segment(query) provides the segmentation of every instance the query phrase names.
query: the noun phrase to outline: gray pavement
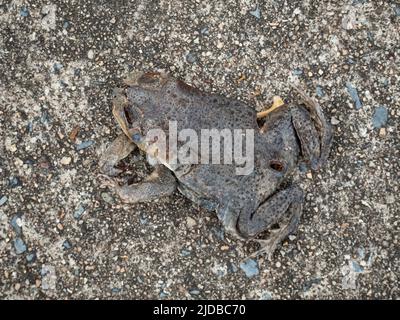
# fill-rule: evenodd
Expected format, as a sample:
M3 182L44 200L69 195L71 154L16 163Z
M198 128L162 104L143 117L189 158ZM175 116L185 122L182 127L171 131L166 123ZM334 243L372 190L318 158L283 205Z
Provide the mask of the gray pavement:
M42 1L2 0L0 4L0 299L90 298L111 299L237 298L242 299L399 298L399 207L400 5L398 1L349 0L305 1L144 1ZM293 177L307 192L303 218L297 234L289 237L270 262L266 257L243 261L258 247L254 244L238 241L225 234L215 215L198 208L179 194L147 204L124 205L107 189L100 188L97 178L98 157L119 132L111 113L111 93L131 70L163 70L200 88L240 99L260 110L269 105L273 95L289 96L289 82L301 83L319 101L334 127L335 136L329 163L319 173L297 172ZM125 161L131 166L134 182L141 179L151 170L140 153Z

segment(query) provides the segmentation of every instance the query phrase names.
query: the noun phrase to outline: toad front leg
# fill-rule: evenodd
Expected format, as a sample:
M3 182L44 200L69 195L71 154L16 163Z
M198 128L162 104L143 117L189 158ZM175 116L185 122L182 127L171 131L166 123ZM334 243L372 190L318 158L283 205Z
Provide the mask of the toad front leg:
M253 238L265 230L270 230L270 234L268 239L254 239L261 244L261 249L251 256L259 255L266 252L269 258L270 258L278 246L288 235L296 230L299 223L300 218L302 214L303 194L302 190L298 186L293 186L275 193L258 207L254 213L252 210L245 210L240 213L237 222L237 227L240 234L245 238ZM279 223L279 229L269 229Z
M324 165L328 157L332 140L332 129L330 124L326 119L319 104L313 99L306 95L303 91L295 87L294 88L302 99L305 107L301 106L291 108L292 121L301 145L302 154L305 160L310 163L311 169L316 170L320 169L322 165Z
M162 197L170 195L176 190L176 180L169 169L162 165L157 165L155 169L144 181L128 185L119 185L118 181L107 176L103 176L104 180L103 185L112 188L125 203L134 203L150 201Z

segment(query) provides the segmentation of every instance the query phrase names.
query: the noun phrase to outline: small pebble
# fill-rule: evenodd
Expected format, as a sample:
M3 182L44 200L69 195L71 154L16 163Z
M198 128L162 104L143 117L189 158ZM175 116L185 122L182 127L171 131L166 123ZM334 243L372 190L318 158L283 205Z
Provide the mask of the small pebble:
M307 171L306 177L311 180L313 179L312 173L310 170L308 173Z
M388 111L386 107L381 106L376 108L374 114L373 113L372 123L374 128L380 128L386 125L386 123L388 119Z
M355 272L359 273L364 271L364 270L359 264L359 263L353 260L351 262L351 266L354 272Z
M61 69L63 68L63 65L60 63L54 63L53 66L53 71L55 74L59 74Z
M85 212L85 208L81 205L80 204L74 213L73 216L76 219L80 219L84 212Z
M203 35L209 35L209 31L208 27L203 27L202 29L201 27L200 33Z
M340 122L336 117L332 117L331 119L331 123L332 125L336 125L340 123Z
M88 148L89 147L94 144L94 141L92 140L87 140L89 141L85 141L77 145L76 144L76 149L77 151Z
M187 223L188 228L193 228L197 224L195 219L192 218L188 216L186 220L186 225Z
M192 63L196 62L197 58L196 57L193 53L188 53L186 56L186 60L188 63Z
M386 128L382 127L384 128L380 128L379 132L379 136L382 138L386 137Z
M192 295L199 295L200 293L201 292L197 289L193 289L188 292Z
M262 18L261 17L261 11L258 5L257 6L255 9L255 10L250 11L249 13L258 19Z
M9 185L11 188L15 188L21 186L22 186L22 182L21 182L20 178L15 176L16 177L12 177L9 181Z
M400 17L400 5L398 5L396 4L394 8L394 9L396 16Z
M186 257L191 255L191 251L184 249L182 249L181 252L181 256Z
M102 192L101 195L102 199L106 202L110 204L113 202L113 199L111 195L107 192Z
M92 60L94 57L94 52L92 49L88 51L87 55L88 59Z
M259 274L259 272L258 263L253 259L249 259L240 264L240 268L244 271L246 276L249 278L253 277Z
M361 108L362 108L362 104L360 99L358 93L357 89L349 82L347 82L346 85L347 90L349 94L353 100L355 104L355 106L357 110Z
M60 163L63 165L69 165L71 163L72 159L71 157L66 157L68 156L64 157L60 160Z
M28 262L34 262L36 259L36 253L34 252L30 252L32 253L27 254L26 259Z
M20 235L22 232L22 222L21 218L22 214L20 213L18 213L12 218L10 223L14 230L17 235Z
M316 89L316 93L319 97L323 97L325 94L323 88L321 86L317 86Z
M148 219L146 217L140 216L139 219L140 224L144 225L148 223Z
M6 196L2 196L1 198L0 196L0 206L6 203L8 199Z
M19 237L14 240L14 246L16 253L16 254L20 254L24 253L27 249L27 248L24 242L21 238L20 239Z
M68 250L69 249L73 248L72 247L71 243L67 240L65 240L63 244L63 247Z
M291 72L295 75L299 76L303 74L303 71L301 69L297 68L295 69Z
M20 10L20 16L25 17L29 16L29 11L26 7L22 7Z

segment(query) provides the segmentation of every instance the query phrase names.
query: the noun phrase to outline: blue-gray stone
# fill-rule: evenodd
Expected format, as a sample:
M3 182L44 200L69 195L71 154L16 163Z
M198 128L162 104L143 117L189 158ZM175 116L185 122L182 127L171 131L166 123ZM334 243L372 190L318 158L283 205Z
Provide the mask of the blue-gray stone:
M20 239L19 237L14 240L14 246L16 253L16 254L20 254L24 253L27 249L27 248L24 242L21 238Z
M240 262L240 267L245 273L245 275L249 278L256 276L259 274L258 262L253 259L247 259L247 260L241 263Z
M62 64L57 62L58 63L54 63L53 66L53 72L57 74L58 74L63 67L63 65Z
M196 62L197 58L193 53L188 53L186 56L186 60L188 63L192 63Z
M308 165L304 162L303 161L299 163L299 166L298 166L301 173L306 173L308 170Z
M261 17L261 11L258 5L257 6L255 9L255 10L250 11L250 14L257 18L258 19L262 18Z
M20 16L25 17L29 16L29 11L26 7L22 7L20 10Z
M80 204L76 210L75 211L73 215L74 218L76 219L80 219L84 212L85 212L85 208Z
M30 120L30 123L29 121L26 127L27 134L28 132L29 134L32 133L33 129L33 124Z
M200 33L203 35L209 35L209 31L208 27L204 26L206 27L201 28Z
M386 107L381 106L376 108L374 114L373 113L372 123L375 129L376 128L380 128L386 125L386 123L388 119L388 111Z
M113 289L112 287L112 293L117 293L121 292L121 288L118 288L114 287Z
M201 292L197 289L193 289L189 290L189 293L192 295L199 295L200 293Z
M160 298L164 298L168 297L168 294L162 291L163 292L160 292L159 296Z
M48 112L46 110L44 111L43 111L41 116L40 121L42 124L47 125L49 123L50 119Z
M224 241L225 237L224 239L224 230L222 228L216 227L212 227L211 231L215 234L216 237L223 241Z
M141 276L137 276L137 281L142 284L144 283L144 281Z
M396 16L400 16L400 5L395 5L394 10L394 11L396 15Z
M139 142L141 139L141 135L138 133L134 133L132 136L132 140L135 142Z
M63 24L63 28L66 29L70 26L70 25L69 21L65 21Z
M85 141L77 145L76 144L76 149L77 151L88 148L89 147L94 144L94 141L92 140L87 140L89 141Z
M364 271L363 267L358 264L358 262L354 261L353 259L351 262L351 266L354 272L359 273Z
M355 64L356 63L355 60L351 59L353 58L348 58L347 61L349 64Z
M272 295L269 291L266 291L262 292L260 299L261 300L270 300L272 299Z
M10 223L14 230L17 235L21 235L22 231L22 228L18 225L17 220L20 219L21 219L22 215L21 213L18 213L11 219Z
M29 263L32 262L34 262L36 259L36 253L34 252L30 252L32 253L27 254L26 259Z
M230 262L228 262L227 267L228 272L231 273L236 273L238 270L237 266L234 264Z
M72 247L71 243L67 240L65 240L63 244L63 247L68 250L69 249L73 248Z
M6 203L8 199L6 196L2 196L1 198L0 196L0 206Z
M295 69L291 72L295 75L299 76L303 74L303 73L302 69L297 68Z
M321 86L317 86L316 88L316 92L319 97L323 97L325 94L325 93L322 87Z
M191 255L191 251L184 249L182 249L181 252L181 256L186 257Z
M357 249L358 256L360 259L364 259L365 255L365 249L361 247Z
M144 217L140 216L139 219L140 224L144 225L148 223L148 219L147 218L143 216Z
M22 184L22 183L19 177L15 176L16 177L11 177L11 179L9 181L9 185L11 188L15 188L23 185Z
M347 81L346 86L348 92L355 104L355 106L357 110L361 108L362 108L362 104L360 99L358 93L357 89L349 82L348 83Z

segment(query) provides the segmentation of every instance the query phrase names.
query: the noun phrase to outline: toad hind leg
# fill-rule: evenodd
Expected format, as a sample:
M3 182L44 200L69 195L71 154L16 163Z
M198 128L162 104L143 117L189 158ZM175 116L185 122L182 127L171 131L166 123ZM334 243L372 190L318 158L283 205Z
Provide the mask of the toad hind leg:
M271 230L268 239L253 239L261 244L261 249L254 253L252 256L256 256L263 253L266 253L270 259L272 255L281 242L291 233L296 230L302 213L303 193L301 189L295 185L277 193L257 208L257 209L253 214L241 215L238 222L239 231L247 238L251 238L264 231L275 224L279 224L280 228L276 230Z
M104 180L103 185L107 186L114 190L122 200L127 203L133 203L144 202L170 195L176 190L176 182L175 178L169 169L162 165L157 165L155 169L144 181L128 185L124 185L120 186L116 180L106 176L103 176Z
M118 162L128 156L131 152L135 150L136 146L123 132L115 139L100 158L99 163L100 171L105 174L109 176L115 176L117 175L122 171L114 167L118 164Z

